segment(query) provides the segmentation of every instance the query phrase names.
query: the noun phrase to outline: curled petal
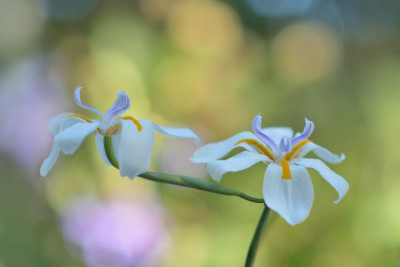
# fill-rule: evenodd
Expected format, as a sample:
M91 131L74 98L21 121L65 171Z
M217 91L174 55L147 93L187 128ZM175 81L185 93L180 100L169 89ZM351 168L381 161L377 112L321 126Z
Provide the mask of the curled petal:
M101 112L94 108L82 103L81 99L80 98L80 92L82 88L83 87L77 87L74 92L74 99L77 105L78 105L84 108L94 112L98 114L103 118L104 116Z
M119 163L121 177L127 176L132 179L138 175L149 170L150 165L152 149L154 141L154 131L153 124L147 120L141 120L140 123L143 127L141 131L138 131L137 127L129 120L121 120L122 127L120 132L114 137L113 135L113 147L119 147L116 149L114 148L115 154Z
M247 139L254 139L259 140L253 133L245 131L247 132L242 132L235 135L225 140L215 143L211 143L199 148L194 154L194 155L190 160L195 163L205 163L219 159L223 157L236 147L236 145L240 140ZM237 146L243 146L242 144Z
M60 149L64 154L69 155L74 153L79 147L83 141L86 137L88 135L93 132L99 127L100 123L99 122L89 123L79 122L57 134L55 138L55 142L59 145Z
M261 115L257 115L253 120L252 123L252 127L255 134L266 144L272 149L275 153L279 151L279 150L275 142L267 135L262 131L261 127L261 123L262 119Z
M130 106L130 100L126 93L123 91L122 91L118 93L118 96L114 103L112 107L107 111L105 116L106 120L112 120L116 118L125 112Z
M248 168L259 162L264 161L271 161L267 156L261 154L245 151L244 151L232 157L225 160L216 160L208 162L207 166L207 170L211 177L215 180L219 182L224 174L228 172L235 172L243 170Z
M331 152L327 149L320 146L312 142L308 142L310 143L307 143L299 149L297 153L299 158L303 157L307 154L312 151L315 154L320 158L325 161L332 164L339 163L345 159L345 154L337 155Z
M191 130L187 128L181 128L171 127L161 126L153 123L153 125L154 129L161 133L172 137L181 138L189 138L194 139L195 144L198 144L199 142L199 137Z
M285 152L286 153L291 151L292 150L292 146L290 140L290 138L286 136L285 136L281 139L279 147L281 152Z
M293 138L291 142L292 142L292 146L294 146L296 145L302 141L308 138L312 133L314 129L314 123L306 118L305 117L305 122L306 124L304 129L302 133L294 138Z
M267 168L264 179L263 190L263 194L266 205L277 213L291 225L295 225L305 220L309 215L314 199L314 192L312 183L309 175L306 169L300 166L290 165L291 179L282 179L282 167L274 163L270 163Z
M298 164L307 168L311 168L315 170L338 192L339 198L333 202L336 204L342 199L347 192L349 188L349 185L347 181L342 177L334 172L320 160L319 159L301 158L302 159L297 159L294 161L297 165Z

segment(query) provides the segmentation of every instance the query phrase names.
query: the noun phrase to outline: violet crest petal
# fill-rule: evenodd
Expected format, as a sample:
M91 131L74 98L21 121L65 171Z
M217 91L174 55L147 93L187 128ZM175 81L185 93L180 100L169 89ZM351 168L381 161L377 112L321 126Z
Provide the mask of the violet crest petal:
M252 126L253 130L257 137L258 137L274 151L276 152L279 150L277 146L273 140L264 133L263 132L261 126L261 125L262 118L260 114L256 115L252 122Z
M106 115L105 117L110 120L114 119L118 117L124 113L130 106L130 100L126 92L122 91L118 93L118 96L113 105L106 113Z
M312 133L314 129L314 123L306 118L305 119L305 126L303 132L299 135L291 140L291 145L294 146L301 142L302 141L308 138Z
M292 150L292 146L290 140L291 139L287 136L285 136L281 139L279 147L281 152L285 152L286 153L291 151Z
M94 112L98 114L103 118L104 116L101 112L94 108L82 103L81 99L80 98L80 92L82 88L83 87L77 87L74 92L73 96L76 103L78 105L84 108Z

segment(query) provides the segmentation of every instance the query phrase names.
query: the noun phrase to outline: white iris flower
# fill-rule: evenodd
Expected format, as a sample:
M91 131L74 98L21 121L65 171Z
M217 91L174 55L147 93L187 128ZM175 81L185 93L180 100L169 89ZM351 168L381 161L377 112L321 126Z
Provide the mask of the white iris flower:
M257 115L252 122L253 133L247 131L239 133L223 141L206 145L198 149L191 160L196 163L207 163L207 169L211 177L216 181L220 181L222 176L228 172L236 172L246 169L259 162L264 162L267 166L264 178L263 193L265 204L284 218L289 224L294 225L304 221L310 213L314 198L314 190L310 177L306 168L311 168L317 171L338 193L339 197L334 203L338 203L348 191L349 186L346 180L334 172L318 159L304 158L305 155L312 151L320 158L329 163L338 163L345 159L343 154L339 156L312 142L308 139L314 128L314 123L306 119L306 125L302 133L297 133L293 138L293 129L285 127L279 127L261 128L261 116ZM226 159L221 159L236 147L241 147L246 150Z
M111 136L113 145L114 153L119 163L120 173L121 177L126 176L133 178L138 175L145 172L149 169L154 138L154 134L155 130L166 135L179 138L193 138L197 144L199 140L197 135L189 129L185 128L176 128L157 125L148 120L137 120L130 116L121 116L130 106L130 100L125 92L119 92L116 100L111 108L104 114L97 110L81 102L80 95L81 87L77 87L74 93L74 100L79 106L92 111L101 116L101 120L90 119L78 114L64 113L57 116L50 121L49 129L54 137L53 145L50 154L43 163L40 170L41 176L46 176L54 165L60 152L66 155L71 155L79 148L83 140L91 133L95 133L95 140L98 151L106 164L111 165L105 152L104 143L104 136Z

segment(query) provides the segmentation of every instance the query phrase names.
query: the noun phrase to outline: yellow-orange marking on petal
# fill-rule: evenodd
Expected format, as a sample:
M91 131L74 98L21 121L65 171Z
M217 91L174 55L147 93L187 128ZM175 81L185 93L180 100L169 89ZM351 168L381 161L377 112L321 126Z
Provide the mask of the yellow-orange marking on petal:
M293 147L291 152L286 153L284 157L286 160L290 160L295 153L297 151L304 145L312 141L308 140L310 139L306 139L302 141ZM295 158L299 156L297 155L296 155Z
M254 145L255 146L260 150L267 156L272 160L274 160L274 156L270 150L268 150L270 149L256 140L252 139L243 139L239 141L235 144L235 146L241 143L246 143L250 145Z
M118 117L118 119L120 119L131 120L136 126L139 132L142 131L143 128L141 124L136 119L131 116L121 116L123 117Z
M290 166L287 160L286 159L282 159L281 161L282 171L282 177L280 178L285 179L292 179L290 170Z
M90 123L94 122L90 119L82 115L76 114L72 114L67 116L68 117L72 117L81 119L89 123Z

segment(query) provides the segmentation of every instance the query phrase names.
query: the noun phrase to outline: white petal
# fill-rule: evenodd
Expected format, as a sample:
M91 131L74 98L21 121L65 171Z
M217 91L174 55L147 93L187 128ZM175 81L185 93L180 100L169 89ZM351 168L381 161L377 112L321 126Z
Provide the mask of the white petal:
M267 168L264 179L263 192L264 199L267 206L282 216L289 224L294 225L302 222L308 217L313 203L314 193L312 182L306 169L300 166L290 165L290 168L292 179L282 179L282 167L271 162Z
M139 121L143 128L139 133L136 126L130 120L121 120L122 127L121 131L113 140L113 144L114 146L118 145L119 149L117 156L119 163L121 177L126 176L132 179L138 175L147 171L150 166L151 156L154 139L154 130L153 125L150 121L146 120Z
M54 165L59 155L60 151L60 149L57 143L54 142L50 153L49 155L44 161L41 166L40 171L41 176L45 177L52 168Z
M235 172L243 170L248 168L257 163L261 161L271 161L267 156L252 152L244 151L232 157L225 160L217 160L208 162L207 166L207 170L211 177L215 180L219 182L224 174L227 172Z
M328 150L312 142L309 142L300 148L296 154L299 154L299 158L303 157L307 154L312 151L320 158L329 163L339 163L345 159L345 155L344 154L338 155L334 154Z
M199 143L199 137L191 130L187 128L181 128L171 127L161 126L153 123L154 129L163 134L174 137L179 138L190 138L194 139L196 145L197 144Z
M334 172L320 160L319 159L301 158L302 159L297 159L293 161L293 163L298 164L307 168L311 168L316 170L332 187L334 187L337 192L338 192L339 198L333 202L336 204L342 199L347 192L349 188L349 185L347 181L342 177Z
M86 137L88 135L97 129L100 123L96 122L93 123L79 122L57 134L55 138L55 142L59 145L60 149L63 153L68 155L74 153L78 149L82 142Z
M290 138L294 137L293 136L293 132L292 128L288 127L266 127L268 128L264 128L263 127L262 132L269 136L276 144L279 144L282 138L282 137L286 136Z
M105 152L104 143L104 136L96 132L95 135L95 141L97 149L99 152L104 162L108 165L112 165L108 159L108 158ZM113 147L114 149L114 144Z
M77 123L82 121L81 119L74 117L67 117L73 113L63 113L56 116L51 119L48 126L49 130L53 136L57 135L58 133L67 128L72 126Z
M237 134L225 140L215 143L211 143L204 146L200 148L195 152L193 157L190 160L195 163L205 163L219 159L227 155L230 151L234 149L237 142L243 139L251 139L260 140L253 133L246 131Z

